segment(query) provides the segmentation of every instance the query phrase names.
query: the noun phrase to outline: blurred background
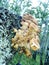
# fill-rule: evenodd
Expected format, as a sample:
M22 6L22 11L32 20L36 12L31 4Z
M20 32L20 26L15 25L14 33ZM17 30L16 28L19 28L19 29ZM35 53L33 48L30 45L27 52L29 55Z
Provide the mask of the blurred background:
M18 61L19 59L21 64L24 65L49 65L49 0L0 0L0 7L2 7L3 5L3 7L8 9L10 11L17 14L18 15L23 16L24 13L29 13L34 17L36 18L40 27L41 31L39 36L40 38L40 50L35 52L33 52L33 54L32 58L29 58L27 57L23 54L20 60L20 53L19 55L17 52L14 56L10 61L9 63L8 61L8 65L14 65L18 63Z

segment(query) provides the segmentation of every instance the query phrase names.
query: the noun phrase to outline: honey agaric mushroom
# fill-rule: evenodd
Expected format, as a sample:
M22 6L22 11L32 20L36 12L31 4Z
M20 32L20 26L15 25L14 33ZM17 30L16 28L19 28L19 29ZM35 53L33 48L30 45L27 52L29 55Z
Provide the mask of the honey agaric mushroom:
M40 48L39 41L40 43L39 36L40 35L38 35L40 31L40 29L39 29L37 21L29 14L24 14L22 18L21 23L22 27L21 25L20 29L17 30L16 28L13 28L15 33L16 33L14 37L13 39L12 37L12 48L13 46L16 50L20 47L23 53L24 52L27 56L31 56L31 51L29 50L34 50L35 51L39 49Z

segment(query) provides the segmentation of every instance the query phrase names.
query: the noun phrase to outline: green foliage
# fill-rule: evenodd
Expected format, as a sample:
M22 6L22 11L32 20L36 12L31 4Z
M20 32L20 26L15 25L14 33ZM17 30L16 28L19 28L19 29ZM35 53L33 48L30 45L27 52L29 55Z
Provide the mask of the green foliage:
M8 8L9 6L8 0L0 0L0 7L4 7Z
M18 60L20 60L20 63L23 65L39 65L40 63L40 59L39 61L40 57L41 56L37 55L36 61L32 58L25 57L27 56L25 55L24 53L20 59L20 54L16 53L15 55L9 63L8 65L11 65L9 64L14 65L18 63Z
M18 53L16 53L9 63L8 65L15 65L19 62L17 61L20 60L20 63L23 65L40 65L40 55L38 54L36 58L36 60L32 59L34 58L30 58L26 57L26 55L24 53L20 59L20 57L21 55ZM44 60L45 58L43 54L42 58L43 56L42 62L43 60L43 64L44 64Z

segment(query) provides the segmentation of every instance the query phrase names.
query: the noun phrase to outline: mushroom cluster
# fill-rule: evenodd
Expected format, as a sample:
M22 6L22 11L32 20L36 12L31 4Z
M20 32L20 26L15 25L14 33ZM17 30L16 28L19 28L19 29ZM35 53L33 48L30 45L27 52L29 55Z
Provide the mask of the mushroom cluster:
M16 33L14 37L13 39L12 37L12 44L11 44L14 49L18 50L19 46L21 49L20 53L24 52L27 56L31 56L31 50L34 50L35 51L39 49L40 47L39 42L40 42L39 38L39 34L40 30L37 22L36 19L33 18L32 15L28 14L24 14L22 18L21 23L22 27L21 25L20 29L13 28L14 31L12 31Z

